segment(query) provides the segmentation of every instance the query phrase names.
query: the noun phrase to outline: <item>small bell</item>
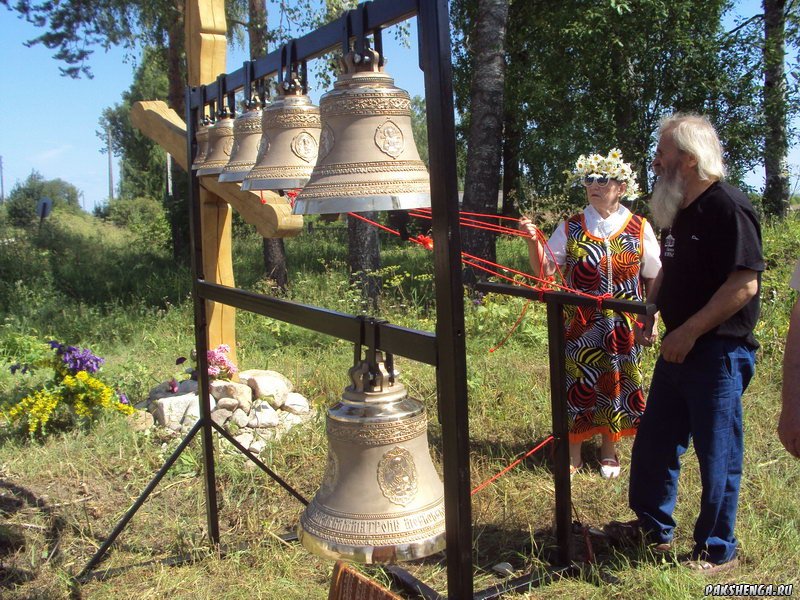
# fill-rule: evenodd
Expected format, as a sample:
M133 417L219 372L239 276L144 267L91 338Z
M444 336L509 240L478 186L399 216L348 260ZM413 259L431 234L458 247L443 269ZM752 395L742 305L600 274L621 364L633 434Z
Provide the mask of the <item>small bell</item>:
M262 110L262 134L256 164L245 177L242 186L242 190L280 190L300 188L308 181L317 158L321 126L319 110L303 92L303 86L295 72L289 80L282 82L278 87L278 98Z
M203 164L197 171L198 176L218 175L228 163L232 152L234 143L233 134L233 128L234 120L225 113L209 128L208 143L208 151Z
M262 135L262 111L256 103L249 103L249 107L245 112L234 119L233 126L233 146L229 161L222 170L219 176L219 182L239 182L243 180L255 164Z
M319 100L322 122L319 156L310 179L298 196L293 209L294 214L318 214L412 209L430 206L430 186L427 168L420 158L414 141L411 124L411 101L407 92L394 86L394 82L379 63L380 56L375 50L367 48L363 55L350 51L342 61L343 71L332 89Z
M197 150L195 158L191 166L192 170L197 170L203 166L208 150L209 122L205 117L196 132Z

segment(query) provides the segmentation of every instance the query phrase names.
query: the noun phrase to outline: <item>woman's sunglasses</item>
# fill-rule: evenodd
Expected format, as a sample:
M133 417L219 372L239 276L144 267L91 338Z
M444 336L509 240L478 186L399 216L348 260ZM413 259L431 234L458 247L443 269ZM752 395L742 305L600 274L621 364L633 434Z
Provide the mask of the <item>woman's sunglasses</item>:
M595 183L599 186L603 187L607 186L610 180L608 176L601 175L601 176L590 175L583 178L583 186L588 187Z

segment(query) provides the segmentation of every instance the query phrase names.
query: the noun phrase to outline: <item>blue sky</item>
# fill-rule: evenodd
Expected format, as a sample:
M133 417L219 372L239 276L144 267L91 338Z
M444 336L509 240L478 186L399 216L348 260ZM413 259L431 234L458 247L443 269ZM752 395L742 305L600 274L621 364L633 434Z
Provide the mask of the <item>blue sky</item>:
M62 65L52 58L52 51L40 45L25 47L24 42L39 35L41 31L0 7L0 59L2 63L0 70L0 153L2 157L4 189L7 196L14 185L25 180L34 169L48 179L60 178L76 186L82 192L81 205L90 212L96 205L104 203L108 195L108 158L101 152L106 143L96 135L100 113L103 109L119 102L122 93L130 87L134 65L121 49L113 48L107 52L97 48L89 61L95 78L74 80L60 76L58 67ZM416 58L416 24L413 20L411 29L413 36L410 48L400 47L388 31L384 37L388 72L395 78L396 84L414 95L423 93L423 79ZM228 70L239 68L245 57L242 49L228 48ZM758 0L739 2L737 12L748 15L761 8ZM758 169L747 181L758 189L763 188L763 169ZM790 154L790 167L794 174L800 171L800 157L796 147ZM112 176L115 184L120 180L115 159ZM314 90L311 95L317 99L324 90Z

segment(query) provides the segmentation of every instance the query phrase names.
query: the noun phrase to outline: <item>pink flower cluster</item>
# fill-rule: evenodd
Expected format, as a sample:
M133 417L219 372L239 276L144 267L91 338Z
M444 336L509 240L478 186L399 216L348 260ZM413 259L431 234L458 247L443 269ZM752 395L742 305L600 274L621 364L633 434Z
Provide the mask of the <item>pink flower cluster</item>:
M237 366L225 355L230 351L230 347L225 344L221 344L216 349L207 351L208 371L210 379L230 379L238 370Z

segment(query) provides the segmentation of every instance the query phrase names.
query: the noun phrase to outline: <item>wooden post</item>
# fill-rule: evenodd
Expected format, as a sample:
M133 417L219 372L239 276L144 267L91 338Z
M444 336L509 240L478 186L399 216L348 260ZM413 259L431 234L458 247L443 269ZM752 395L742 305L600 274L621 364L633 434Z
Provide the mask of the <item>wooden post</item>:
M186 49L188 65L188 82L191 87L212 83L219 74L226 71L226 33L227 29L224 0L187 0L185 13ZM206 281L234 287L232 260L231 211L229 205L219 196L205 188L201 177L200 207L203 248L203 270ZM236 363L235 308L208 301L208 345L212 349L223 343L230 346L229 358Z

